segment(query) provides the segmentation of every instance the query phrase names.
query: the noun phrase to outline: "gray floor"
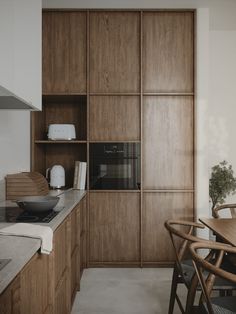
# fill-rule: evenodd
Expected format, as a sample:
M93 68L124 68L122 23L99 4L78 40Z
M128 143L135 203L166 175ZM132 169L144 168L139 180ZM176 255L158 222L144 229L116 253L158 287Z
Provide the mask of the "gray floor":
M172 269L160 268L156 269L146 268L142 269L134 268L129 269L115 268L92 268L84 271L81 283L81 290L77 295L72 310L72 314L162 314L167 313L170 290L171 279L172 273ZM183 298L186 292L184 287L180 289L179 293ZM180 313L176 304L175 309L176 314Z

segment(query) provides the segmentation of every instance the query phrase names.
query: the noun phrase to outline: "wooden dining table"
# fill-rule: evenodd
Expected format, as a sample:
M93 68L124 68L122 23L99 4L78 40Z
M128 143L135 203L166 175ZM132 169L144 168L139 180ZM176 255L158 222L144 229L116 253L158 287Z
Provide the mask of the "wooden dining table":
M236 247L236 218L227 218L229 219L223 218L217 218L219 219L213 218L200 218L199 220L216 234L217 238L218 237L226 243L230 244Z

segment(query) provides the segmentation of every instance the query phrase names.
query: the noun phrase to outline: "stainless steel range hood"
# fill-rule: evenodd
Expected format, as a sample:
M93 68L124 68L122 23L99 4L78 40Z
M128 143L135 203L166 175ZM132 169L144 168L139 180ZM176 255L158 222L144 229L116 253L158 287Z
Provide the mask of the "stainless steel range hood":
M0 111L1 109L8 110L38 110L32 104L15 95L15 94L11 92L7 89L1 86L0 87Z

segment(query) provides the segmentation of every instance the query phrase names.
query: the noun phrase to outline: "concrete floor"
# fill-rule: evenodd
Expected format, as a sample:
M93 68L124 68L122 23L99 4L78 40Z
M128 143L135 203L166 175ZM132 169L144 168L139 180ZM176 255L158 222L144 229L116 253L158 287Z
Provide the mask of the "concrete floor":
M84 271L81 283L81 290L77 295L72 310L72 314L163 314L168 313L168 306L172 273L172 269L162 268L146 268L142 269L134 268L127 269L117 268L92 268ZM178 293L184 298L186 291L182 286ZM175 310L176 314L180 314L180 312L176 303Z

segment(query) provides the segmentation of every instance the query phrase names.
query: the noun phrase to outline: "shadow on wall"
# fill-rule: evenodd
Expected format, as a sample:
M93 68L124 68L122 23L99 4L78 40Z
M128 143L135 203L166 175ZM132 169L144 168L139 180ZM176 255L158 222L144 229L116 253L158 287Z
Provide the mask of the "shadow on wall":
M0 201L6 200L5 199L5 179L1 179L3 180L0 180Z

